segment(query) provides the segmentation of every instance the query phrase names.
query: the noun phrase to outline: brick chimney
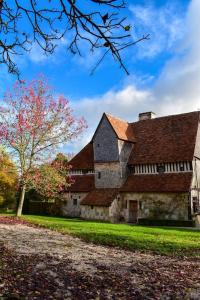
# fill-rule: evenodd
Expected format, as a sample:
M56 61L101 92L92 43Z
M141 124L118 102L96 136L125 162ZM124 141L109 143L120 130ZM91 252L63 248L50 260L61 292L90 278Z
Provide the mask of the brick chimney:
M154 119L156 116L157 115L153 112L146 112L142 113L139 113L139 121L150 119Z

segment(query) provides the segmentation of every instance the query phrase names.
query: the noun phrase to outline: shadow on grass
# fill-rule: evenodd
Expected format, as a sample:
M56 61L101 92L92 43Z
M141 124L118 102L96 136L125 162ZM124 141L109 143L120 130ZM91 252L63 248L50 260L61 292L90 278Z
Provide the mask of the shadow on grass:
M158 230L163 232L163 234L166 230L167 232L171 231L171 232L175 231L188 233L192 233L196 235L200 234L200 230L193 228L188 227L188 228L181 227L165 226L156 226L140 225L128 223L112 223L104 221L98 220L86 220L79 218L72 218L55 216L39 215L23 215L28 218L30 218L28 217L35 219L34 218L43 220L44 221L50 221L57 222L76 223L80 223L89 225L90 224L95 224L100 225L98 224L106 225L114 231L118 231L120 227L120 231L127 231L129 227L133 232L135 228L137 232L138 231L148 233L152 230L152 234L156 232Z
M94 223L92 224L96 223L101 224L101 223L104 224L111 224L113 223L108 222L99 220L87 220L79 218L75 218L60 216L56 216L40 215L22 215L25 217L30 218L28 217L33 218L42 218L43 220L47 219L62 221L62 222L64 221L74 223L74 222L81 223ZM114 225L119 225L117 224L113 224Z

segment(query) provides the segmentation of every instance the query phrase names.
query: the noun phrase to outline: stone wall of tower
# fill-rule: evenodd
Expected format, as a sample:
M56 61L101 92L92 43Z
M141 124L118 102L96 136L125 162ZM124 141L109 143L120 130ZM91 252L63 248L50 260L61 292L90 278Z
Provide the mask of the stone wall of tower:
M100 123L94 136L93 143L94 152L95 172L95 184L96 188L118 188L122 186L127 177L127 163L134 144L119 140L118 139L115 132L106 117L105 115Z
M105 116L104 116L99 125L95 134L93 141L94 157L94 161L97 162L110 162L119 161L119 157L118 142L116 135L112 127Z
M120 162L107 162L105 163L95 163L95 187L98 188L120 188L124 181L121 167Z

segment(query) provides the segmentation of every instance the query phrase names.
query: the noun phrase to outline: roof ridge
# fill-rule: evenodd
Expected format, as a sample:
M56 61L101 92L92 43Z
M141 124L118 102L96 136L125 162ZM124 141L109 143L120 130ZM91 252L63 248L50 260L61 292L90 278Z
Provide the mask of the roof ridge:
M105 115L108 116L109 116L113 118L118 119L118 120L123 122L129 124L129 122L124 120L109 113L104 112Z
M190 111L192 112L181 113L168 115L164 116L156 117L155 118L142 120L143 121L150 121L148 120L154 121L159 119L170 118L176 118L174 117L180 116L192 114L196 113L197 115L197 113L200 114L200 111ZM137 121L129 123L131 125L142 121L140 120Z

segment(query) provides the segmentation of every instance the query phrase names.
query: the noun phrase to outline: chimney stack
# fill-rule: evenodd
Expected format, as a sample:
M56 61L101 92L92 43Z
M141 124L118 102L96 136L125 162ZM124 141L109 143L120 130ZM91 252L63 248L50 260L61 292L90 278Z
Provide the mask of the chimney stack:
M156 116L157 115L153 112L146 112L142 113L139 113L139 121L150 119L154 119Z

